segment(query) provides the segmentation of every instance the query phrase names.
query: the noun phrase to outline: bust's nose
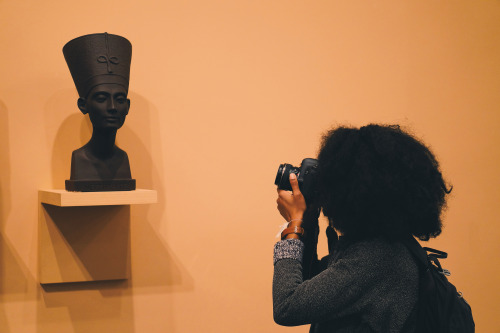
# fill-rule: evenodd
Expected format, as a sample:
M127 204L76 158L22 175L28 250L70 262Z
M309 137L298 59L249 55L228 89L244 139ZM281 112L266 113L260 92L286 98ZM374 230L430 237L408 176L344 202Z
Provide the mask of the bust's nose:
M116 103L113 98L110 98L108 104L108 112L112 114L113 114L117 113L116 104Z

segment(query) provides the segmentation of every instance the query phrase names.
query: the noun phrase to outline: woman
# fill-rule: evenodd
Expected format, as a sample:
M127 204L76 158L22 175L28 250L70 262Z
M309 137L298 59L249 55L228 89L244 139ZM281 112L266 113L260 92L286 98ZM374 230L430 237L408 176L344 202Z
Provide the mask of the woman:
M423 240L438 236L442 228L440 215L445 203L445 195L450 193L443 180L437 161L426 146L396 126L368 125L359 129L342 127L330 131L324 136L318 159L318 202L306 204L294 174L289 175L293 191L278 190L278 209L289 224L280 241L275 245L273 291L274 319L279 324L289 326L311 324L310 332L414 332L416 323L415 317L418 288L418 266L402 241L411 235ZM330 254L319 262L316 252L319 208L329 220L328 234ZM337 241L337 232L341 235Z

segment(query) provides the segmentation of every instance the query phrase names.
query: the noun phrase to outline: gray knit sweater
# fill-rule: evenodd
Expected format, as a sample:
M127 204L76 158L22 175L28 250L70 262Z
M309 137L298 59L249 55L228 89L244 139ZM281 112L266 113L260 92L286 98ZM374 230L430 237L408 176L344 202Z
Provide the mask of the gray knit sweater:
M418 291L418 268L410 253L404 245L396 242L392 243L379 239L351 242L341 238L338 242L332 255L326 257L321 261L326 263L325 268L315 276L304 281L302 269L302 260L304 245L300 240L294 239L280 241L275 246L274 259L275 263L273 285L273 296L274 318L277 324L288 326L311 324L311 332L349 332L362 323L375 332L403 332L403 327L411 312L413 317ZM405 327L404 332L413 332L416 326L410 318L410 325Z

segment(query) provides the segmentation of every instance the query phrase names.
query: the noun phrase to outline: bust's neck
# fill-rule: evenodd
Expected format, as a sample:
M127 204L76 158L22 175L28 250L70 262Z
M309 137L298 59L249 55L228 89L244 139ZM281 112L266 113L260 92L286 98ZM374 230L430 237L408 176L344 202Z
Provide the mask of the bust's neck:
M115 145L116 134L117 130L115 129L98 129L94 128L91 138L87 145L93 155L101 159L111 158Z

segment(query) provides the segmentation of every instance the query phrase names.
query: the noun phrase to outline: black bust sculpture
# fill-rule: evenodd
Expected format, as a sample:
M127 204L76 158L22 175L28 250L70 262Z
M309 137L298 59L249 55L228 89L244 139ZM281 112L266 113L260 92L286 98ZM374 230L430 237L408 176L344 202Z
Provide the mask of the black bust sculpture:
M63 47L63 53L71 73L79 95L78 107L83 114L88 114L93 127L92 137L86 145L72 152L70 180L66 180L66 190L71 191L93 192L102 191L122 191L135 190L135 179L131 179L130 167L127 153L116 146L115 142L117 130L123 125L130 107L130 101L127 97L128 91L132 45L125 37L104 33L81 36L72 40Z

